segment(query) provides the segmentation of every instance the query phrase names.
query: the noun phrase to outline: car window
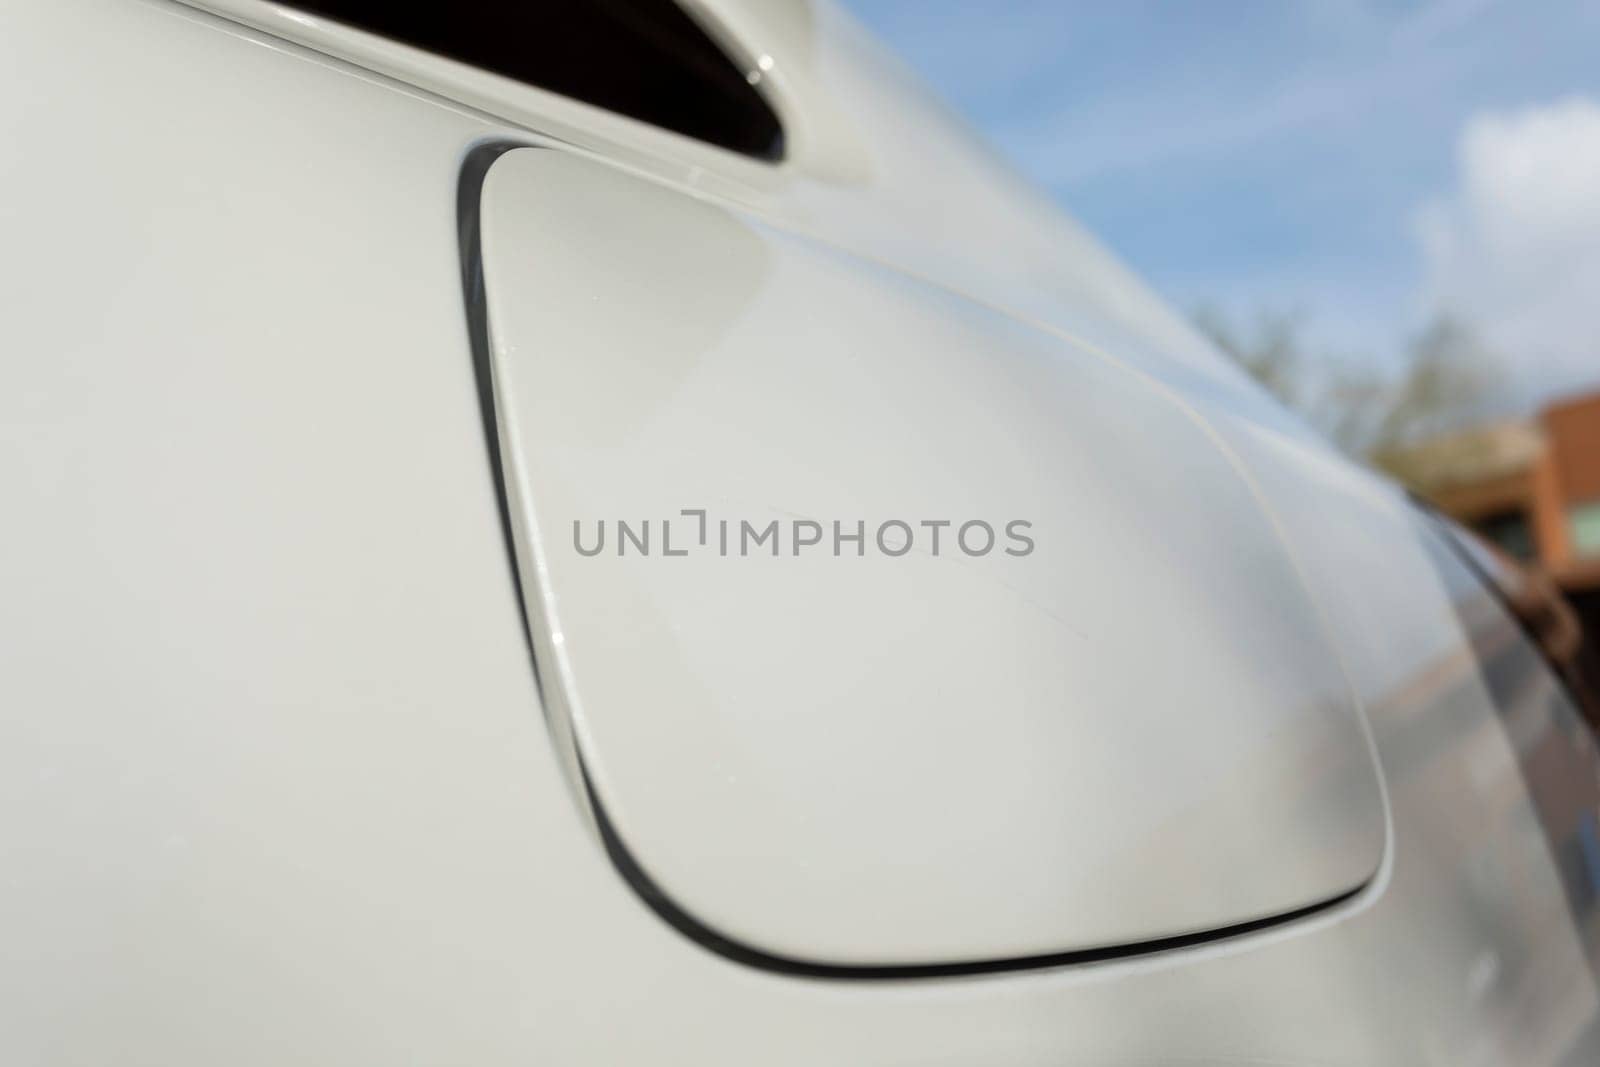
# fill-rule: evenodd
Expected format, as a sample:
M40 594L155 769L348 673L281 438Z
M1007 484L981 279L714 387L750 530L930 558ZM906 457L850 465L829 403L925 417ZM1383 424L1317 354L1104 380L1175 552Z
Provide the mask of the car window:
M749 156L775 161L783 155L783 132L778 117L755 86L762 76L759 68L742 69L672 0L575 0L517 3L500 0L453 0L411 4L380 0L291 0L290 6Z

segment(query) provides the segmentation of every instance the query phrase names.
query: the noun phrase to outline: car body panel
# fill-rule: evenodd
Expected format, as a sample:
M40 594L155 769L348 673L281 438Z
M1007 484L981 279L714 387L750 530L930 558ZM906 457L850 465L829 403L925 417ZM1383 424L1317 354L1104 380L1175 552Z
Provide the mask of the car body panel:
M670 159L653 132L618 127L625 151L561 136L589 119L579 106L541 100L520 120L190 7L144 0L15 0L0 7L0 352L0 492L5 500L0 585L0 1059L14 1064L779 1063L1595 1063L1599 1003L1582 936L1594 910L1574 907L1456 599L1448 554L1403 498L1346 466L1199 346L1166 355L1163 327L1123 328L1134 312L1106 314L1043 200L1000 178L961 187L974 219L1014 221L993 231L926 215L934 194L890 182L926 176L879 159L879 134L861 134L874 163L857 186L783 169L760 217L823 242L1091 342L1204 412L1283 528L1369 719L1390 799L1394 846L1376 880L1345 908L1302 924L1118 961L915 981L843 981L767 973L706 950L646 908L598 843L546 723L501 525L460 288L457 182L473 145L510 140L572 151L712 201L734 178L705 176L732 161ZM787 47L812 58L819 92L900 81L823 5L812 35ZM902 147L923 119L884 94L833 102ZM778 24L766 5L716 7L729 27ZM1510 632L1509 655L1537 677L1538 657Z
M862 967L1000 960L1151 941L1254 922L1348 896L1371 879L1383 855L1386 816L1364 728L1332 644L1267 516L1204 424L1139 374L1057 335L567 153L527 148L500 155L486 174L480 220L485 299L503 451L525 553L547 699L571 719L586 776L622 842L660 890L724 936L785 958Z

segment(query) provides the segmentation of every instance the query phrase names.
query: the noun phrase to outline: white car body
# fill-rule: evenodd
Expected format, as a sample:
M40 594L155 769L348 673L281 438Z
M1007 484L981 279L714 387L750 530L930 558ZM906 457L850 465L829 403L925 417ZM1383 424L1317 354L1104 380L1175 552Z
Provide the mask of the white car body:
M786 1063L1582 1064L1600 1062L1599 781L1593 742L1560 684L1489 589L1494 570L1397 490L1338 457L1211 348L1056 208L978 149L848 17L824 2L696 0L694 15L760 82L784 126L784 158L759 161L265 0L9 0L0 7L0 485L5 501L0 588L0 1061L7 1064ZM654 522L651 551L574 552L601 520ZM778 529L777 550L712 552L703 519ZM1012 536L981 553L919 539L974 519ZM813 553L798 531L860 521L867 542Z

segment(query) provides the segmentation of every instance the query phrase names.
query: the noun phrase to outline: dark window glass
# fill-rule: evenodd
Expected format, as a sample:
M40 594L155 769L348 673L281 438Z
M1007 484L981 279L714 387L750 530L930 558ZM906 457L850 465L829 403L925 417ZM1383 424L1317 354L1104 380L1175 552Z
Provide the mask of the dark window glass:
M391 0L288 0L291 6L750 156L775 160L783 154L782 129L775 114L744 74L673 0L442 0L408 3Z
M1547 840L1571 910L1592 967L1600 963L1600 760L1594 736L1585 725L1567 687L1518 610L1517 602L1493 584L1493 572L1481 569L1476 552L1461 532L1435 519L1443 544L1429 538L1426 546L1474 652L1474 664L1518 760L1535 813ZM1486 846L1494 835L1484 834Z
M1549 667L1564 681L1573 704L1590 724L1600 730L1600 659L1596 646L1596 604L1565 595L1548 575L1534 567L1520 567L1505 556L1497 556L1490 546L1436 513L1428 512L1432 524L1462 563L1517 622L1526 638L1540 650Z
M1515 558L1526 561L1534 559L1534 547L1529 520L1525 512L1518 508L1491 514L1475 520L1471 524L1476 531Z

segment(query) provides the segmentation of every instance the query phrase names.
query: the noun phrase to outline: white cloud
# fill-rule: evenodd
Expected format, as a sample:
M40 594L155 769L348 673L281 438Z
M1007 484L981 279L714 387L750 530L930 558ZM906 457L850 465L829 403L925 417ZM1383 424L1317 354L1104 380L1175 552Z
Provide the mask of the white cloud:
M1600 382L1600 103L1581 97L1519 112L1477 115L1465 125L1458 147L1458 186L1452 193L1426 204L1419 213L1418 227L1427 269L1426 305L1455 314L1475 324L1504 359L1520 394L1529 401Z

